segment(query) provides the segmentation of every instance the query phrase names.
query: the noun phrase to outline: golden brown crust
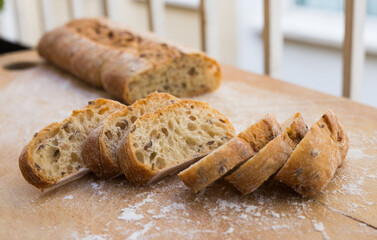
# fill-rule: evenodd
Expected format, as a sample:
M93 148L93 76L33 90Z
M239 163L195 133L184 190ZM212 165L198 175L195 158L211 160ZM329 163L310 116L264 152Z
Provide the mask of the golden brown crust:
M39 166L34 163L33 158L30 152L30 148L33 146L35 141L38 141L38 137L44 133L42 132L49 131L51 128L58 127L58 123L52 123L34 135L33 139L29 144L24 147L19 157L19 167L22 174L26 181L39 189L42 189L47 188L57 182L50 179L46 176L44 175L38 170Z
M187 186L196 193L202 190L216 180L225 175L228 171L232 169L240 163L249 158L254 152L249 143L242 139L236 136L226 143L196 163L192 165L188 168L178 174L178 175L184 183Z
M243 139L250 144L254 151L255 152L257 152L262 148L271 140L278 136L281 130L281 127L275 116L271 114L267 114L261 121L257 123L252 125L245 130L238 134L238 138L239 137Z
M200 52L177 45L162 39L152 34L142 34L126 28L121 28L114 23L106 19L100 18L94 18L92 19L82 19L74 20L59 28L45 34L41 39L37 47L39 54L56 65L68 71L81 79L94 86L102 87L116 98L130 104L137 100L132 98L130 94L129 84L133 81L138 81L137 76L149 70L168 65L186 56L192 57L199 56L205 62L213 66L213 70L208 70L216 80L216 84L202 88L198 88L186 96L190 96L215 90L220 85L221 79L221 73L219 63Z
M279 134L281 127L279 123L273 115L267 114L264 118L252 125L232 139L196 163L180 173L179 176L187 186L193 190L196 193L202 190L207 186L226 174L229 171L252 156Z
M290 124L286 127L282 133L271 141L252 157L231 174L225 178L228 181L242 193L247 194L252 192L255 190L272 175L284 164L297 145L299 139L297 138L292 139L292 136L301 136L301 134L305 135L307 128L302 118L301 114L296 114Z
M330 108L322 117L319 122L325 124L330 132L331 137L333 140L338 146L341 156L341 162L338 164L341 165L347 154L349 149L349 140L348 136L345 131L343 126L336 115L335 114Z
M84 144L82 152L83 159L87 167L90 168L93 173L95 173L97 177L102 178L107 178L104 173L103 170L103 166L104 158L107 158L107 154L103 151L103 144L100 140L99 136L101 135L103 127L103 123L101 125L92 131L91 132L85 141Z
M346 154L348 149L348 138L335 115L332 111L327 111L320 120L315 123L291 155L287 162L275 177L275 179L291 187L303 196L308 196L313 195L324 189L331 180Z
M159 118L164 112L168 112L172 109L177 107L186 105L192 108L201 108L213 113L219 114L222 118L223 123L230 127L232 132L234 133L234 128L227 118L220 113L216 110L212 108L206 103L190 100L181 100L181 101L172 105L165 107L161 108L153 114L148 113L139 118L131 127L130 133L127 137L123 139L119 149L119 163L121 167L123 172L126 176L129 181L136 184L146 184L151 182L156 175L163 171L159 170L153 170L148 166L140 162L137 158L133 147L132 136L133 131L140 125L142 121L146 121L147 119L151 119L151 120ZM188 162L192 163L194 158L203 157L201 156L196 156L192 159L188 159L182 163L175 167L171 168L174 173L188 166L184 162ZM171 172L167 172L163 175L171 175Z

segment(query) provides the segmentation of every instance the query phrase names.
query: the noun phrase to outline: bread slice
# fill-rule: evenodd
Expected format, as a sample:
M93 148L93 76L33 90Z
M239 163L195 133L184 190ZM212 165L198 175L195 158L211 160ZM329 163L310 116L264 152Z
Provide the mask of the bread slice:
M90 84L98 87L102 87L115 97L130 104L137 100L145 97L154 91L165 92L181 97L187 97L215 90L220 84L222 76L219 64L213 59L198 51L177 45L162 39L152 33L138 33L133 30L118 26L107 19L101 18L94 18L90 19L80 19L74 20L61 27L44 34L37 47L39 54L54 64L66 70Z
M226 174L238 165L248 159L257 152L280 133L281 126L273 115L269 114L254 124L208 155L178 174L178 175L185 184L196 193L202 190L209 185Z
M122 173L118 163L117 151L121 140L127 135L130 127L139 117L146 113L153 113L162 107L173 104L179 101L179 99L167 93L159 93L155 92L147 96L146 98L138 100L130 106L122 110L115 112L109 116L94 130L90 133L84 144L83 151L83 156L85 164L100 178L109 178L114 177Z
M260 185L276 172L287 160L297 145L305 135L308 129L300 113L296 113L293 117L286 121L283 125L284 131L271 141L257 153L231 174L225 178L228 181L242 193L247 194L252 192L257 189Z
M96 99L83 108L78 110L74 110L71 116L59 123L52 123L40 131L34 134L33 138L30 142L23 150L19 158L19 167L25 179L31 184L38 188L42 189L47 188L67 178L73 178L78 175L83 171L88 171L83 161L82 154L83 143L91 131L97 127L99 123L105 119L109 115L115 111L125 108L125 106L115 101L103 99Z
M127 138L125 138L120 147L120 165L124 173L129 181L136 184L145 184L157 181L166 176L171 175L187 167L199 159L230 140L234 135L234 128L227 118L216 110L212 108L206 103L190 100L182 100L175 104L159 109L155 114L146 114L141 117L131 126L131 130Z
M276 175L275 179L289 186L302 195L307 196L313 195L324 189L333 177L337 169L343 161L348 151L349 145L349 139L343 127L333 112L330 110L323 115L321 119L312 126L310 130L294 151L284 166Z

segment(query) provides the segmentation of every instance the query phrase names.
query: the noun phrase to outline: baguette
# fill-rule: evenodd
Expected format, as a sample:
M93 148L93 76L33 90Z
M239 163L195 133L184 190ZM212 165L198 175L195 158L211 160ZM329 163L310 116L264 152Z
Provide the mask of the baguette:
M342 163L348 151L349 145L349 139L337 117L330 109L322 117L322 118L313 125L310 130L294 151L291 156L281 170L276 174L275 179L289 186L299 193L304 196L311 196L324 189L333 177L337 169Z
M182 100L175 104L159 109L155 114L146 114L141 117L131 126L131 130L128 136L122 142L119 149L119 163L124 173L129 181L136 184L147 184L159 180L168 175L171 175L187 167L199 159L231 139L234 135L234 128L227 118L206 103L190 100Z
M98 99L90 102L87 106L78 110L74 110L71 116L59 123L52 123L40 131L34 134L33 138L30 142L23 150L19 158L19 166L22 174L27 181L34 186L40 189L48 188L58 183L65 182L69 179L73 179L84 172L89 172L82 158L82 148L85 140L89 134L102 120L115 111L125 108L125 106L115 101L103 99Z
M130 127L139 117L146 113L152 113L161 107L169 105L179 101L179 99L171 95L164 93L158 93L156 92L149 95L144 99L137 100L134 104L122 110L115 112L109 116L94 130L90 133L84 144L83 151L83 159L87 166L100 178L110 178L122 174L118 162L117 150L119 146L119 142L127 135Z
M196 193L202 190L209 185L226 174L240 164L252 156L280 133L281 126L273 115L269 114L263 118L214 151L191 166L178 174L178 175L185 184L187 186Z
M224 179L229 182L243 194L247 194L252 192L255 190L281 167L287 160L297 145L305 135L308 129L300 113L296 113L293 117L286 121L283 125L284 131L271 141L257 153L243 164L235 171Z
M187 97L215 90L220 84L222 77L219 64L201 52L179 46L161 39L154 34L141 34L129 29L121 28L107 19L95 18L91 19L82 19L74 20L59 28L45 34L40 41L37 48L40 55L49 61L71 73L77 77L96 87L102 87L115 97L129 104L148 95L154 91L165 92L181 97Z

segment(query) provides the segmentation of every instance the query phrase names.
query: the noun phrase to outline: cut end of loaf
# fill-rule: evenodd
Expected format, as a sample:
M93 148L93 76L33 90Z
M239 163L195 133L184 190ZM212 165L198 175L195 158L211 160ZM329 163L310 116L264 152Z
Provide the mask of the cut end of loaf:
M190 100L183 100L180 102L161 109L154 114L146 114L136 121L132 127L126 143L127 147L125 163L126 167L126 175L129 180L140 184L142 176L138 176L136 169L142 169L151 173L152 176L166 169L172 168L190 160L207 154L231 139L234 135L234 129L227 118L215 110L210 108L208 104ZM147 178L142 181L144 183L151 180ZM176 169L177 171L182 169Z
M193 54L189 55L184 55L157 67L153 68L133 77L130 81L126 90L124 98L131 102L142 98L155 91L168 93L178 97L188 97L208 92L213 91L219 87L221 80L221 74L220 67L217 62L200 54Z

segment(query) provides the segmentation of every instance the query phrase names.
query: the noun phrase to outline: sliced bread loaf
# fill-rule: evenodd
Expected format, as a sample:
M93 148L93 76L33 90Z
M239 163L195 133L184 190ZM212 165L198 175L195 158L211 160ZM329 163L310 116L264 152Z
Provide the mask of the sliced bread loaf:
M300 141L305 135L308 129L300 113L297 114L285 122L283 126L284 131L271 141L252 157L231 174L225 178L228 181L242 193L247 194L252 192L257 189L260 185L276 172L287 160Z
M343 161L348 151L349 143L349 139L337 117L330 109L324 114L320 120L315 123L294 151L286 163L276 175L275 179L289 186L302 195L307 196L313 195L325 188L333 177L337 169Z
M68 118L59 123L54 123L49 125L40 131L34 134L33 138L27 146L23 150L19 158L19 167L25 179L31 184L38 188L42 189L47 188L67 178L72 178L81 172L87 170L82 157L82 150L83 144L90 132L98 126L98 124L115 111L126 108L125 106L115 101L103 99L98 99L90 102L87 106L81 109L73 111L72 115Z
M234 128L227 118L216 110L212 108L206 103L190 100L182 100L175 104L159 109L155 114L146 114L141 117L131 126L131 130L120 146L119 162L122 169L129 181L138 184L146 184L160 179L165 176L173 174L187 167L199 159L230 140L234 135Z
M179 101L179 99L166 93L159 93L155 92L143 99L138 100L130 106L122 110L115 112L109 116L94 130L90 134L84 144L83 151L83 157L86 164L96 175L97 177L104 178L110 178L119 175L121 172L118 162L118 158L117 154L120 141L127 135L130 127L139 117L146 113L153 113L160 108L172 104Z
M107 19L101 18L93 18L91 19L76 19L59 28L53 30L43 35L37 48L40 55L56 65L68 71L86 82L95 86L102 87L112 95L130 104L137 100L145 97L154 91L165 92L181 97L187 97L215 90L220 84L222 76L219 64L213 59L201 52L174 44L160 38L154 34L146 33L138 33L133 30L121 27Z
M280 133L281 126L273 115L269 114L254 124L208 155L178 174L178 175L186 185L196 193L202 190L215 181L223 176L238 165L248 159L257 152Z

